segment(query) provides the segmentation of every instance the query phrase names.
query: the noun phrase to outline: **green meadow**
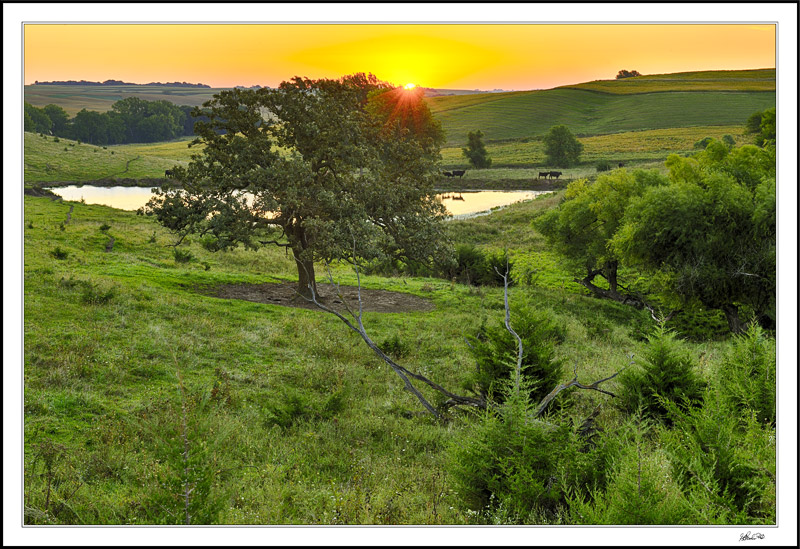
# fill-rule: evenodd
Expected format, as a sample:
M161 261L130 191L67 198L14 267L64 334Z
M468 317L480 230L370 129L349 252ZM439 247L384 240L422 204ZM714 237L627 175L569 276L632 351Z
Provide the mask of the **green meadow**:
M742 418L700 417L696 433L714 437L720 470L748 478L742 506L734 507L732 491L723 493L704 458L683 467L680 433L620 407L616 398L598 391L572 389L562 393L545 417L546 425L582 426L590 416L599 428L599 444L574 443L576 460L596 459L585 486L569 484L576 473L566 463L555 464L545 489L569 494L556 511L539 509L521 517L493 504L477 505L465 485L464 477L500 478L516 466L509 462L495 470L461 459L488 423L482 412L451 407L441 420L427 414L394 371L340 320L324 311L218 297L221 285L297 284L297 264L281 247L211 253L195 235L175 246L175 237L149 217L103 206L24 196L24 524L29 525L119 525L226 524L235 525L776 524L775 430L742 410ZM566 124L585 146L579 165L564 170L563 180L597 177L597 161L664 171L668 154L691 155L698 140L732 135L737 146L750 141L743 124L751 113L775 106L774 71L770 71L672 75L634 82L588 83L577 89L434 97L426 100L448 134L442 169L468 166L460 151L468 131L483 130L493 168L468 171L462 181L441 178L451 188L531 188L546 164L541 137L554 124ZM515 282L508 290L511 322L536 312L560 327L554 358L564 364L560 383L577 378L586 385L646 362L656 346L648 341L658 327L648 311L594 297L577 282L571 265L550 246L533 221L563 202L565 180L553 185L554 192L471 219L447 221L446 232L453 245L495 257L507 253ZM332 264L329 275L338 283L422 298L432 306L427 311L364 313L364 325L371 338L399 364L462 396L475 389L476 358L471 346L488 326L502 328L505 313L503 288L380 269L357 273L347 264ZM100 147L26 132L24 139L24 186L45 186L49 183L158 179L171 167L191 161L190 139L162 143ZM743 340L729 335L723 314L697 307L664 322L675 335L674 347L712 395L722 394L719 372L745 353L774 352L774 339ZM76 95L74 86L26 86L26 100L36 105L59 104L69 112L110 104L127 90L85 90ZM199 104L217 90L164 90L160 95L179 104ZM623 267L619 283L640 288L654 283ZM444 411L445 397L421 384L420 391ZM624 389L618 377L602 385L615 394ZM516 491L538 481L518 474ZM319 264L318 282L328 276Z
M487 144L498 140L531 138L545 134L553 125L564 124L579 137L621 132L716 125L720 126L742 124L751 113L772 107L775 103L775 92L747 92L719 91L698 93L677 91L654 94L648 93L617 95L570 89L551 90L497 94L503 97L488 97L486 101L450 108L445 96L439 102L430 101L431 109L441 122L448 136L448 146L464 146L468 132L480 129L484 133ZM457 97L453 101L458 104L462 98ZM476 97L470 96L471 101L477 101Z

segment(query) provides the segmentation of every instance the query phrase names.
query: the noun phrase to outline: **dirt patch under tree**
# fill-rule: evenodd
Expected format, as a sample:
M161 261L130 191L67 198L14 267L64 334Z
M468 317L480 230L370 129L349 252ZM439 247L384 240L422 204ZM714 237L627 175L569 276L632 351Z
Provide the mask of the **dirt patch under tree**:
M316 310L321 310L313 303L300 296L296 291L296 283L279 284L273 283L261 284L223 284L212 289L208 294L225 299L237 299L260 303ZM435 309L434 304L428 300L408 293L383 290L361 288L362 305L365 312L427 312ZM346 311L344 304L331 284L317 284L319 294L323 297L320 300L324 305L341 313ZM358 287L341 285L339 290L350 309L357 314L358 308Z

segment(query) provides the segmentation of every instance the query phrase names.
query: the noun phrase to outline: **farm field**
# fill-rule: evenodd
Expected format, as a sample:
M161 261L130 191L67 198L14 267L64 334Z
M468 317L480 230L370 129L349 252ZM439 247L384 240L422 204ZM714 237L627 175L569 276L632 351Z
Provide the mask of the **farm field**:
M627 166L652 167L663 164L663 160L670 154L686 154L696 151L693 144L706 137L721 139L725 134L733 137L737 145L743 144L749 141L749 137L743 134L744 128L741 124L729 126L706 126L623 132L577 138L584 146L580 166L566 170L573 177L586 177L591 175L597 162L601 160L609 160L613 165L623 161ZM543 144L540 139L523 139L498 142L488 142L486 146L494 168L483 170L473 170L469 177L482 175L493 171L495 167L501 168L546 167L546 157ZM443 167L447 168L464 167L468 165L460 147L449 147L442 150Z
M25 132L25 184L56 182L73 182L141 178L154 179L163 178L164 171L176 165L186 165L201 147L189 148L191 137L164 143L97 146L61 138L56 142L51 136L45 137ZM706 137L720 139L725 135L731 135L739 145L748 142L748 136L743 135L743 126L731 125L637 131L578 138L584 146L582 161L578 166L564 170L565 179L596 176L595 164L601 160L609 160L614 164L622 162L628 167L662 168L664 160L669 153L687 154L695 151L694 143ZM461 180L442 180L442 187L482 188L500 188L524 186L539 175L536 167L545 167L546 163L542 142L536 139L488 143L487 149L493 161L493 168L480 170L468 169L468 174ZM442 149L442 169L469 168L459 146Z
M580 89L613 94L631 94L682 91L729 91L752 92L774 92L776 88L776 69L756 69L740 71L706 71L650 75L645 75L620 79L595 81L559 87L570 89Z
M100 112L111 110L112 105L117 101L130 97L136 97L149 101L165 100L178 105L200 106L223 89L213 88L199 88L156 86L113 86L47 85L27 85L24 92L25 101L37 107L43 107L48 104L55 104L61 106L71 117L83 109Z
M532 138L543 135L554 125L563 124L569 127L572 133L580 137L621 132L717 125L725 126L743 123L751 113L775 106L775 92L738 93L734 92L675 92L652 94L610 95L581 90L556 89L552 90L507 94L494 94L485 102L477 102L456 108L448 108L447 97L436 103L431 102L431 110L441 122L448 136L447 147L464 146L469 131L482 130L486 143L506 139Z

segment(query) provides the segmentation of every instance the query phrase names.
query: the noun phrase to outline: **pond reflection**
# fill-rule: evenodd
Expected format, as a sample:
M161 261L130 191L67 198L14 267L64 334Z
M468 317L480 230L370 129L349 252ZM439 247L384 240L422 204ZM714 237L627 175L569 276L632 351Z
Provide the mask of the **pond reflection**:
M488 213L493 208L505 206L519 201L531 199L548 191L453 191L437 194L449 213L457 219ZM68 186L49 189L67 201L83 201L88 204L104 205L123 210L134 211L144 206L153 195L150 187L126 187L118 186L114 187L76 186Z

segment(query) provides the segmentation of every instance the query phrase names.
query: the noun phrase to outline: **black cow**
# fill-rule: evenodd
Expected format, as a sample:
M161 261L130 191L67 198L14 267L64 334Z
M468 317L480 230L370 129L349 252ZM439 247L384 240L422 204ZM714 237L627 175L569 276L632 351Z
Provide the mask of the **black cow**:
M554 178L558 179L563 173L559 171L550 171L549 174L550 178Z
M465 174L466 170L453 170L452 172L452 176L458 176L459 178L463 178L464 174Z
M174 174L173 170L166 170L165 173L165 177L170 178L174 176Z
M541 179L542 177L549 178L550 174L550 172L548 171L546 172L538 172L538 178Z
M623 168L624 167L624 163L620 162L618 165L619 168Z
M448 171L445 171L441 173L446 177L453 177L454 175L454 174Z

